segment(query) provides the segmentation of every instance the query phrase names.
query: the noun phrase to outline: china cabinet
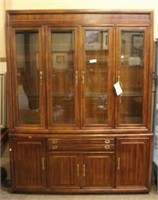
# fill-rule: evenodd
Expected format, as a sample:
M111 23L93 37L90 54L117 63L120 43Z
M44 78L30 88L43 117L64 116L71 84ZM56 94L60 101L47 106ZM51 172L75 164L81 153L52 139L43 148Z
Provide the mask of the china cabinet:
M91 10L66 10L26 11L7 11L6 25L8 78L8 116L12 182L12 191L21 192L76 193L146 193L150 191L152 162L152 143L153 137L151 123L153 71L153 11L142 11L130 12Z

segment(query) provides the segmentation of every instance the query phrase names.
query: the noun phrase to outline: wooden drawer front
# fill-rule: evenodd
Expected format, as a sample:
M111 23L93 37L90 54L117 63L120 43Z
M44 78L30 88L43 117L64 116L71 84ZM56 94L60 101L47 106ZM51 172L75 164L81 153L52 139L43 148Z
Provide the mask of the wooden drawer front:
M108 150L114 150L114 139L109 138L107 139L99 139L95 140L91 139L92 140L88 139L55 139L49 138L47 142L47 146L48 150L76 150L74 151L81 150L103 150L107 151Z

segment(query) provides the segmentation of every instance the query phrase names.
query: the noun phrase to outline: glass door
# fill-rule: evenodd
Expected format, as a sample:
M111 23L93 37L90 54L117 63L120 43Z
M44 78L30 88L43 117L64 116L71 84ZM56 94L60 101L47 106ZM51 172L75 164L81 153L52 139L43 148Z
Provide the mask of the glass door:
M145 105L146 106L145 102L147 102L147 97L146 90L148 82L147 75L147 68L148 62L146 53L145 49L148 49L148 43L146 39L146 34L147 34L145 29L129 28L123 28L120 30L119 28L119 38L120 38L118 46L119 47L119 51L117 59L117 69L116 74L117 80L116 80L119 84L124 93L118 95L117 102L117 116L118 122L117 126L140 126L144 125L146 120L145 118L147 114Z
M44 103L43 81L42 58L42 43L40 42L41 36L41 31L32 29L20 29L14 31L13 39L15 37L15 64L14 62L15 68L15 88L16 94L15 99L16 105L15 103L16 122L15 122L17 126L44 126Z
M78 93L77 89L78 85L78 80L77 59L76 55L77 50L77 46L75 38L76 38L76 30L72 28L57 28L48 30L48 34L49 36L47 40L49 44L48 43L49 48L48 71L48 100L49 126L52 127L59 127L61 128L65 126L70 127L76 126L78 122Z
M112 126L112 118L110 118L112 112L112 92L111 87L113 79L112 77L113 69L113 60L112 59L114 55L112 48L113 44L112 35L112 28L106 28L100 27L98 28L84 28L83 31L84 50L83 55L84 56L83 67L81 72L81 76L82 98L83 96L81 107L82 105L82 126Z

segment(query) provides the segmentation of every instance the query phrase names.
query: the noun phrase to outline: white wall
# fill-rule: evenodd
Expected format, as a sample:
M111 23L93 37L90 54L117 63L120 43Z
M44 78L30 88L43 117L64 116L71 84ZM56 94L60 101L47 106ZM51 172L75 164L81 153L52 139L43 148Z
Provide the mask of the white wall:
M0 0L0 57L5 57L5 27L4 29L5 25L5 9L4 0Z
M8 7L10 2L10 9L77 9L75 8L80 9L150 9L155 7L157 3L157 0L111 0L112 1L106 0L60 0L6 0L7 3L8 1Z

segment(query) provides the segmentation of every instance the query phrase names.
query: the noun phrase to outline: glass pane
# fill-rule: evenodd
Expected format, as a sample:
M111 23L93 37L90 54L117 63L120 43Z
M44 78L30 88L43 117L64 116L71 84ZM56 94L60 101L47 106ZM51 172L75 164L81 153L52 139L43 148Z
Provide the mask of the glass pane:
M75 67L74 54L75 56L74 47L74 32L72 31L52 31L51 36L51 41L52 41L51 45L52 51L51 49L52 55L52 108L52 114L53 112L52 120L54 124L71 124L75 122Z
M143 84L144 62L144 31L122 31L121 38L121 62L120 71L119 73L121 85L123 90L123 94L120 98L120 123L131 123L129 124L138 123L142 123L142 112L143 90Z
M38 40L38 32L36 31L16 31L16 55L17 77L17 91L18 107L18 111L19 123L24 124L36 124L40 123L40 119L39 98L39 82L38 78L39 74L38 63L38 53L39 49Z
M106 30L87 30L85 33L85 50L86 60L85 71L81 73L84 77L84 81L85 91L85 123L88 124L104 124L108 122L108 98L107 94L108 86L108 58L109 54L108 45L108 31Z

